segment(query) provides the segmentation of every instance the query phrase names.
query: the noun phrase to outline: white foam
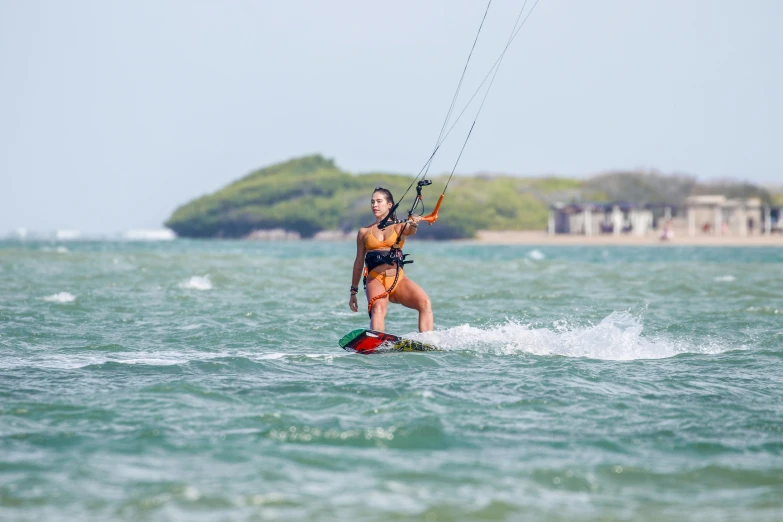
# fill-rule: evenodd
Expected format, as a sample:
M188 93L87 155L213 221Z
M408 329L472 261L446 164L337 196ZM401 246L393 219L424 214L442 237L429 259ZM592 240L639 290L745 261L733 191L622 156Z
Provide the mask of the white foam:
M75 301L75 296L67 292L62 292L55 294L43 298L46 301L60 303L69 303Z
M123 364L138 365L136 364L156 366L166 366L182 364L189 362L189 359L166 359L151 357L148 358L145 357L141 358L117 359L107 359L99 364L107 362L115 362Z
M537 328L511 321L503 325L484 329L466 325L432 332L407 334L406 337L433 344L447 350L467 350L505 355L534 354L622 361L667 358L686 353L711 354L721 353L730 349L716 344L689 340L673 340L662 337L642 337L643 323L628 312L613 312L596 325L572 327L564 321L557 321L549 328Z
M178 287L185 289L206 290L211 290L213 287L212 283L209 278L209 276L192 276L189 280L181 282Z
M714 278L715 283L716 282L732 282L736 280L736 277L732 275L727 275L723 276L718 276Z
M340 356L349 355L349 352L341 352L317 354L305 353L281 353L277 353L261 354L262 355L251 353L245 353L237 354L238 356L242 356L254 361L267 360L275 360L286 359L292 357L302 357L316 359L322 359L329 360Z
M273 353L269 354L264 354L255 356L255 359L262 360L274 360L286 358L285 357L290 354L282 353Z
M540 251L536 249L535 249L528 253L528 257L533 260L539 261L545 259L545 255Z

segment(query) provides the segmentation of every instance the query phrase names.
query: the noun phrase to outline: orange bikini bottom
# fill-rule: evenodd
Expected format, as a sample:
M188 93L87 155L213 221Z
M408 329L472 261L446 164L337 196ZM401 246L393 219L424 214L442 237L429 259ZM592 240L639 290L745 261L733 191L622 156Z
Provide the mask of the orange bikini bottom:
M386 270L379 272L372 270L365 273L365 278L368 278L377 280L383 284L386 291L389 292L389 290L392 286L395 279L395 275L386 275ZM404 276L404 270L400 267L399 272L398 285ZM395 288L391 291L390 295L394 293L397 290L398 286L395 286ZM365 284L366 287L366 281Z

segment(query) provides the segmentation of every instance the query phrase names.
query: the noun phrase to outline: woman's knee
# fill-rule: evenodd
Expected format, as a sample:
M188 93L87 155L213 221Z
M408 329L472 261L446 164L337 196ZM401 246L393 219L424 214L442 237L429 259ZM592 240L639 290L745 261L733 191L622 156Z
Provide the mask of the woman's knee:
M373 303L370 310L373 315L377 314L381 314L383 317L386 313L387 307L387 302L379 300Z

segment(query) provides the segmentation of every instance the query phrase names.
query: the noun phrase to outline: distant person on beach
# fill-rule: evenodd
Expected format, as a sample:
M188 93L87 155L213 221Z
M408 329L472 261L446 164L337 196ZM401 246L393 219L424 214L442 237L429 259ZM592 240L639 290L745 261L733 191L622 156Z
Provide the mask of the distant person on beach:
M670 218L664 226L663 230L660 236L660 240L671 240L674 236L674 232L672 226L672 222Z
M357 251L354 264L350 292L349 307L354 313L358 311L357 293L359 280L364 266L364 285L368 302L368 312L370 316L370 326L371 330L384 331L384 322L389 302L401 304L406 307L417 310L419 314L418 326L420 332L431 331L434 323L430 300L424 290L406 276L401 265L402 257L402 248L406 237L416 234L421 216L412 216L410 222L391 225L379 230L378 225L389 213L394 203L393 197L390 191L384 188L376 188L371 197L371 208L376 221L369 226L360 229L357 235ZM397 220L393 214L390 219Z

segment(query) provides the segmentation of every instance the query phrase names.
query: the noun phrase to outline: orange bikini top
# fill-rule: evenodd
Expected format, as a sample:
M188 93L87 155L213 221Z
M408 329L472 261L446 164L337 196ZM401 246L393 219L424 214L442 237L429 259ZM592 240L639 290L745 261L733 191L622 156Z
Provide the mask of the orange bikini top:
M369 251L383 249L390 249L395 243L398 237L397 232L395 228L393 235L389 239L382 241L375 237L371 229L364 238L365 248ZM404 245L405 239L404 237L400 238L399 247L400 249Z

